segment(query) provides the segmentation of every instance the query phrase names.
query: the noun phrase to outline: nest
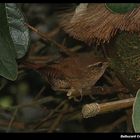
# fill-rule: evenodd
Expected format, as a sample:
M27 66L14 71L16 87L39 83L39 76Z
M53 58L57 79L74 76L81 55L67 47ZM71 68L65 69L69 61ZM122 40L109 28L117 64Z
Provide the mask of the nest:
M132 33L135 32L139 32L140 30L140 7L135 8L131 11L124 14L116 13L114 13L107 8L105 4L94 3L92 4L82 4L78 7L77 7L75 11L72 11L66 12L60 16L60 26L62 26L65 32L66 32L71 36L72 36L76 39L83 41L90 45L93 43L98 43L96 44L104 43L108 43L113 36L119 31L127 31Z

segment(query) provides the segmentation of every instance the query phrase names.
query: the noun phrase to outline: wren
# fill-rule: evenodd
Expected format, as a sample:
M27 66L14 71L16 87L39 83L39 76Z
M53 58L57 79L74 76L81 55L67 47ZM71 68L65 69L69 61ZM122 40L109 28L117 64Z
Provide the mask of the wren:
M90 94L91 91L92 93L92 88L100 78L101 78L109 64L107 63L109 62L105 61L105 58L101 58L94 55L92 51L91 53L80 53L74 56L71 56L58 61L55 63L50 65L47 70L40 69L40 71L42 71L44 77L45 77L52 87L53 90L58 91L66 91L67 93L68 98L70 99L74 98L78 96L82 96L86 93Z

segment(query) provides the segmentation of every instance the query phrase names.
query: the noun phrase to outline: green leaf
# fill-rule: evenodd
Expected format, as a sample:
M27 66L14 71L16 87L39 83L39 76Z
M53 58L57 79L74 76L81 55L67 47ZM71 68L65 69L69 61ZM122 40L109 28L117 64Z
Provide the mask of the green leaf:
M106 3L107 8L113 12L118 13L119 13L123 14L131 11L138 6L137 5L136 3Z
M29 43L29 31L27 27L25 25L25 19L21 12L18 8L15 3L1 3L0 6L0 47L0 75L10 80L15 80L17 77L17 67L16 58L21 58L24 56L28 49Z
M17 76L17 68L16 57L16 53L13 42L12 41L11 36L9 30L9 25L8 27L6 12L5 5L6 4L2 3L0 5L0 75L10 80L15 80Z
M135 132L140 132L140 88L137 93L136 98L134 102L133 109L132 120Z
M9 28L12 40L13 40L14 46L16 50L17 58L22 58L26 53L28 49L29 45L29 38L30 40L29 34L29 30L27 26L25 26L25 19L22 13L18 7L17 7L15 3L6 3L5 5L7 17L8 23Z

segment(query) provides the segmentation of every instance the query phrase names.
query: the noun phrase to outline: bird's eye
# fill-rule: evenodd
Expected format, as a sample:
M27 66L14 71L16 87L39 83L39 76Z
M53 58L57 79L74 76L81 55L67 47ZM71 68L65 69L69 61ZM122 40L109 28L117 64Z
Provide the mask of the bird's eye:
M103 65L102 61L101 63L100 61L97 65L97 67L102 67Z
M94 67L102 67L103 65L103 63L102 62L98 62L94 64Z

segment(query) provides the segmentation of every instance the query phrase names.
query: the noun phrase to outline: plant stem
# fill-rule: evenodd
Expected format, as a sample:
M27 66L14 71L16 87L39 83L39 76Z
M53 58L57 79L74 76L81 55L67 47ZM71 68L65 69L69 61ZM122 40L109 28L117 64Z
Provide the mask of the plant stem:
M69 56L75 55L74 54L74 52L71 52L68 48L67 49L64 45L60 44L54 40L48 35L44 33L43 33L37 29L28 24L26 24L28 27L29 28L33 31L37 33L39 35L40 35L43 40L52 42L54 44L62 51Z
M98 114L102 114L105 113L112 111L118 110L120 109L124 109L128 108L132 106L135 98L128 98L130 99L125 99L117 101L110 102L98 104L99 103L93 103L84 105L82 109L82 114L84 118L87 118L95 116Z

